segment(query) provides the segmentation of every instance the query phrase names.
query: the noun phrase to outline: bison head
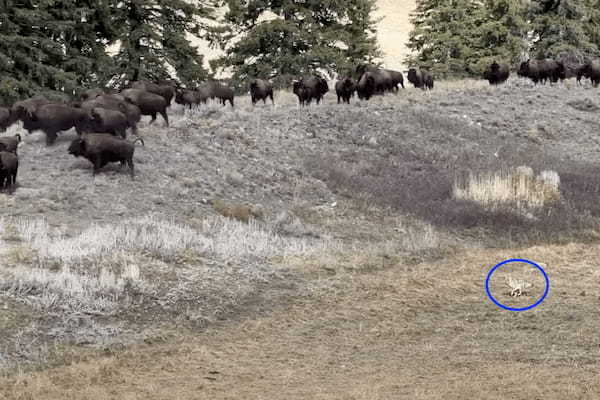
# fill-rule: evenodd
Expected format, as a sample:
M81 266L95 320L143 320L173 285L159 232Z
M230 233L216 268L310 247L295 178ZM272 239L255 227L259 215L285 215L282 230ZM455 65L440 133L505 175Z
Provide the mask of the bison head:
M85 140L80 138L81 139L74 139L71 143L68 149L68 153L76 157L79 157L84 156L86 147Z
M303 81L301 80L295 80L291 83L293 83L293 93L297 95L299 95L303 88Z
M408 81L414 84L417 83L419 83L419 75L416 69L415 68L411 68L408 70L407 77Z
M523 77L527 77L529 73L529 59L528 61L522 62L517 72L517 75Z

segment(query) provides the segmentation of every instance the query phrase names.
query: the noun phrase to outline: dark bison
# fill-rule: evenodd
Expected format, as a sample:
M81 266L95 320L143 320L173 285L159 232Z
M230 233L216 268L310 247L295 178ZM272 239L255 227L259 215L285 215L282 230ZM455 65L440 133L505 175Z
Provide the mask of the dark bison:
M314 98L319 105L324 96L329 90L329 88L326 80L317 76L312 76L310 77L303 77L298 80L293 81L293 93L297 95L300 104L304 106L310 104Z
M376 93L376 89L375 78L371 72L364 72L357 83L356 89L359 99L363 100L368 100Z
M566 77L566 70L564 65L562 62L549 59L535 60L531 59L521 63L517 74L520 76L530 78L536 85L538 82L545 84L548 79L555 84L559 79L563 81Z
M497 85L505 82L508 78L510 74L509 67L507 64L498 64L495 60L485 71L483 75L486 80L492 85Z
M95 98L75 105L77 107L85 109L89 112L95 108L105 109L119 112L125 115L127 119L127 126L132 129L132 134L137 135L137 125L141 118L141 111L136 105L126 101L121 95L103 95Z
M39 107L32 112L29 111L24 121L24 128L29 131L36 130L42 130L46 135L46 141L47 145L53 144L57 137L57 132L65 131L75 127L79 135L85 131L85 127L88 122L89 118L87 111L83 109L73 107L63 104L47 104Z
M11 120L15 123L18 119L24 123L28 115L43 105L49 104L53 103L51 101L42 96L35 96L35 97L20 101L13 104L11 108ZM27 129L30 134L33 129L29 129L26 127L23 128Z
M414 68L410 68L408 71L407 76L408 81L413 84L415 88L419 88L423 90L429 89L429 90L433 89L434 85L434 78L432 74L425 70L420 69L418 70Z
M153 93L161 96L165 99L167 108L171 105L171 102L176 93L175 87L170 84L169 82L163 81L159 84L147 81L138 81L131 84L131 88L143 90L147 92Z
M76 157L81 157L85 158L93 164L93 175L97 175L98 170L110 162L120 162L121 166L127 164L130 170L131 177L134 178L134 167L133 158L135 147L135 141L140 140L143 145L143 140L139 138L132 142L127 140L112 136L103 134L88 134L80 138L73 140L68 149L68 153Z
M401 80L403 87L403 82L402 73L399 77L394 71L382 69L372 66L362 64L356 67L356 72L358 73L359 77L358 83L361 87L368 83L366 78L371 77L374 85L374 91L371 95L360 97L368 99L374 94L383 94L389 91L394 91ZM360 91L365 92L362 88ZM361 85L361 81L364 83Z
M201 95L198 91L194 90L177 90L175 97L175 103L185 106L189 106L189 110L194 105L198 106L202 101ZM203 101L206 102L206 97Z
M232 108L234 105L234 90L218 82L214 82L212 85L211 97L213 98L217 97L222 105L226 105L228 100Z
M138 106L141 112L141 115L148 115L152 118L150 123L153 123L156 119L156 115L160 114L163 118L167 126L169 126L168 116L166 111L167 103L165 99L161 96L153 93L138 89L126 89L121 93L127 101Z
M356 90L356 82L350 77L346 77L341 79L336 82L335 87L337 98L337 103L339 104L341 100L349 105L350 101L350 98L353 97Z
M121 136L122 138L126 138L126 131L129 125L127 118L124 112L112 110L104 108L92 108L90 111L88 123L86 127L86 132L103 133L108 133Z
M390 74L391 79L392 89L396 94L399 90L398 84L399 85L404 89L404 81L402 72L393 70L386 69L388 70L383 70Z
M92 89L88 89L84 91L81 95L81 99L84 101L93 99L97 97L102 96L105 94L105 90L98 88L94 88Z
M11 152L17 154L17 152L18 146L21 141L21 135L19 134L13 135L15 136L0 137L0 144L4 150L4 151Z
M274 105L273 87L272 83L261 79L254 79L250 84L250 92L252 103L254 106L258 101L262 100L265 105L266 103L266 99L269 97Z
M596 62L586 62L581 68L581 76L585 77L590 79L594 87L597 87L600 83L600 63Z
M18 169L19 164L17 155L11 152L4 151L4 145L0 145L0 188L9 189L14 189L16 182L17 175Z
M12 112L10 108L2 107L0 107L0 132L5 132L8 127L12 125L15 121L13 117Z

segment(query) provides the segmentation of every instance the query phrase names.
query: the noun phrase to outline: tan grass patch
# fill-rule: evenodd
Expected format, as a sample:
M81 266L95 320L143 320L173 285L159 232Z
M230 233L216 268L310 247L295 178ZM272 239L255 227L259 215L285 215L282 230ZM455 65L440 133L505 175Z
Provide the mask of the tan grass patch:
M470 173L465 181L456 180L453 189L453 195L455 199L475 201L487 208L493 209L503 205L512 205L519 209L539 209L554 204L561 199L559 185L561 180L555 171L543 171L536 177L531 169L527 167L520 167L516 169L492 173L478 174Z

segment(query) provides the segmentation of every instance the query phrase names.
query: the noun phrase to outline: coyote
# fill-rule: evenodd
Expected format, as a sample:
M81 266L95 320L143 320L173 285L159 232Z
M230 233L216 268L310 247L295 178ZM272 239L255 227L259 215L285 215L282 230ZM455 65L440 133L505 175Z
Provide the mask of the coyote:
M507 286L511 288L510 296L514 297L518 297L524 294L527 294L527 289L532 288L534 285L521 279L514 279L510 275L505 278Z

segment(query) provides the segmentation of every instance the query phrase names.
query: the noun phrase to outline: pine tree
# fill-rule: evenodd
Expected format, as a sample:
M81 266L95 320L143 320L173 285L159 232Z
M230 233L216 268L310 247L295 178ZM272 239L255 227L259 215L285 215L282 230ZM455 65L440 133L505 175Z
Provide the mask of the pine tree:
M481 3L470 0L417 0L417 7L411 19L414 29L410 32L408 46L415 54L408 57L407 64L427 68L439 77L451 75L464 75L468 73L468 65L477 55L477 50L478 39L476 31L483 23L484 10Z
M587 0L532 0L529 12L529 17L531 21L531 27L535 37L531 56L539 58L554 57L582 59L587 56L596 56L600 55L598 39L598 2Z
M374 0L329 0L325 1L307 0L224 0L228 8L221 27L217 29L213 40L225 51L225 56L213 62L214 68L229 69L233 74L233 81L242 86L251 77L274 79L276 86L287 86L292 78L317 71L345 73L353 69L357 63L370 62L379 55L375 36L376 30L372 15L375 5Z
M0 0L0 100L4 103L10 103L20 98L31 96L39 93L48 94L55 92L71 92L77 85L75 74L64 71L61 67L65 59L62 43L59 39L64 25L54 19L50 12L53 1L40 2L28 1Z
M119 2L116 23L120 28L119 37L121 44L120 49L115 59L117 73L121 82L133 81L145 79L156 80L167 79L171 77L170 70L175 72L177 76L183 83L190 84L206 77L207 73L202 64L203 58L199 55L186 36L188 33L197 34L201 28L199 17L210 17L212 10L211 6L201 5L196 5L184 0L125 0Z

